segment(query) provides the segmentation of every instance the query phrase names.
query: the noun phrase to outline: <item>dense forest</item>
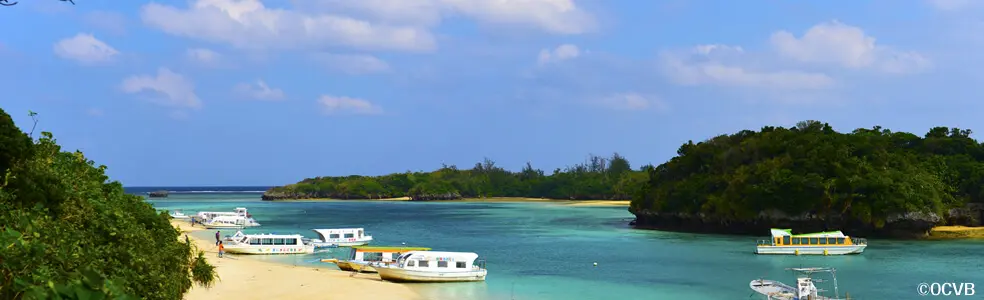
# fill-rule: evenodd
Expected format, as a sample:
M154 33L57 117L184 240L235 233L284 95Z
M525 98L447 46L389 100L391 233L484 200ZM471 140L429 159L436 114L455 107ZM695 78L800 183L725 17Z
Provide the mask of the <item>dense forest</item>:
M33 137L38 115L32 112L33 123L29 135L16 127L9 115L0 108L0 299L178 299L196 283L207 286L216 280L214 269L187 239L180 241L178 231L170 225L168 215L157 211L140 196L126 194L119 182L109 181L104 166L97 166L80 152L63 152L50 132L42 132L36 141Z
M409 172L378 176L321 177L306 179L298 183L270 189L262 196L265 200L322 198L345 199L361 199L409 197L414 200L442 200L485 197L520 197L583 200L587 199L610 200L628 200L646 181L647 172L633 170L627 159L616 153L609 157L590 155L586 162L561 169L555 169L552 174L546 175L543 170L535 169L529 162L520 172L512 172L498 166L488 158L470 169L462 170L454 166L444 166L432 172ZM642 169L652 168L645 165Z
M933 128L923 137L904 132L893 132L884 128L857 129L850 133L838 133L825 123L805 121L792 128L764 127L758 132L747 130L730 135L722 135L700 143L687 142L678 149L678 156L648 171L647 182L633 199L630 209L636 216L640 226L683 230L761 234L772 226L789 226L802 230L847 229L856 233L875 235L920 234L941 220L956 224L979 225L982 217L979 206L984 200L984 146L970 137L972 131L942 127ZM974 210L963 209L969 206L978 208Z

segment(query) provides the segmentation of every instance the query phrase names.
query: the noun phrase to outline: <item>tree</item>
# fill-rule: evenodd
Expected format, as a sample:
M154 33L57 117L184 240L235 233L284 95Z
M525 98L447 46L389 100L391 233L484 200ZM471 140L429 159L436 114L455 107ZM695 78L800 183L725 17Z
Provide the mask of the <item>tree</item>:
M166 212L159 213L140 196L126 194L120 182L110 181L105 174L106 166L97 166L80 152L66 152L61 150L51 133L44 131L36 142L18 129L6 113L0 110L0 167L5 168L0 186L0 299L90 299L86 295L117 299L133 296L143 299L179 299L195 283L208 286L216 279L214 268L205 261L203 252L197 250L187 241L178 241L179 232L171 226Z

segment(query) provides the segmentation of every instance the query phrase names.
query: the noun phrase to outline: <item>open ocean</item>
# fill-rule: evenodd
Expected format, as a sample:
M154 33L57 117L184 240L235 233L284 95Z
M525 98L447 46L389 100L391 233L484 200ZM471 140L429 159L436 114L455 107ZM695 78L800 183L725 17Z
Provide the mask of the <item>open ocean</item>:
M489 274L486 281L476 283L408 284L429 300L478 299L482 300L517 299L562 300L581 299L765 299L752 294L749 281L760 278L778 280L788 284L795 283L795 275L783 269L793 267L836 267L840 294L849 293L852 299L871 300L938 298L949 299L984 299L984 240L924 241L869 240L869 246L863 254L850 256L764 256L752 254L758 237L677 233L632 229L627 224L633 217L625 207L576 207L549 203L380 202L365 201L289 202L260 201L260 194L269 187L132 187L127 192L141 194L158 190L173 191L168 198L147 200L159 209L180 209L189 214L202 210L229 211L236 207L246 207L262 226L244 232L298 233L315 238L312 228L364 227L374 238L373 245L413 245L430 247L439 251L477 252L487 263ZM973 296L919 296L917 286L924 282L974 282L978 291ZM335 268L333 264L319 263L320 258L346 256L350 248L336 248L330 252L307 255L253 256L248 258L280 263ZM201 237L210 238L215 232L201 231ZM819 283L820 288L833 289L829 284ZM221 235L235 233L231 229Z

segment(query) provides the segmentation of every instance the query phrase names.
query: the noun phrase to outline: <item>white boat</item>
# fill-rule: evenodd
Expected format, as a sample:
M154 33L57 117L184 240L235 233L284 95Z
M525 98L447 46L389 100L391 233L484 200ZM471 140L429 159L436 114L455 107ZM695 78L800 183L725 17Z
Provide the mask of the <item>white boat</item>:
M183 213L179 210L175 210L169 214L173 219L189 219L192 217Z
M203 211L199 212L195 215L196 219L200 221L205 222L215 217L222 216L242 216L248 218L252 218L252 215L248 213L246 208L238 207L231 212L226 211L222 212L210 211Z
M372 236L365 233L363 228L340 228L336 229L311 229L321 238L311 240L317 247L327 247L340 246L344 247L349 246L356 246L365 245L371 242L373 238Z
M252 218L248 218L241 216L216 216L203 223L204 227L210 229L240 228L253 227L259 226L261 225Z
M303 243L303 236L299 234L244 234L240 231L233 236L229 237L223 242L225 251L234 254L307 254L314 253L315 247L310 244Z
M483 261L476 261L478 254L467 252L410 251L400 256L395 264L373 266L383 280L395 282L451 282L484 281L487 274Z
M755 253L760 254L810 255L834 255L861 254L867 246L867 239L859 238L852 238L845 235L840 231L823 232L793 235L790 229L771 229L772 240L760 240L757 245Z
M848 294L845 298L839 298L839 294L836 280L835 269L831 268L789 268L785 270L791 270L799 273L796 282L796 286L790 286L777 281L760 279L752 280L749 285L753 291L762 295L767 299L774 300L795 300L800 299L804 300L808 299L813 300L847 300L851 298ZM818 288L814 283L822 283L824 280L811 278L813 273L830 273L833 279L834 296L832 297L822 295L823 292L830 292Z

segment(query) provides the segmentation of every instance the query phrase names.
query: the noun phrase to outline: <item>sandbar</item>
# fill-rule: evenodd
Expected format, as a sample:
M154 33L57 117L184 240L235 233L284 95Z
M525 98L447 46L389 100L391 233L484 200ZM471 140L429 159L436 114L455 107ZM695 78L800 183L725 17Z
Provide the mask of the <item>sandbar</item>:
M421 299L421 296L406 286L381 280L377 277L355 276L351 273L333 269L286 265L250 259L244 256L226 255L222 258L217 258L217 248L212 241L207 241L185 233L204 230L202 227L192 227L186 221L172 220L171 224L184 233L179 238L183 241L186 235L200 250L205 251L208 262L215 266L218 278L214 286L207 288L196 285L184 295L185 300L241 299L377 299L412 300Z
M951 226L938 226L931 229L929 236L931 238L945 239L968 238L984 238L984 227Z

